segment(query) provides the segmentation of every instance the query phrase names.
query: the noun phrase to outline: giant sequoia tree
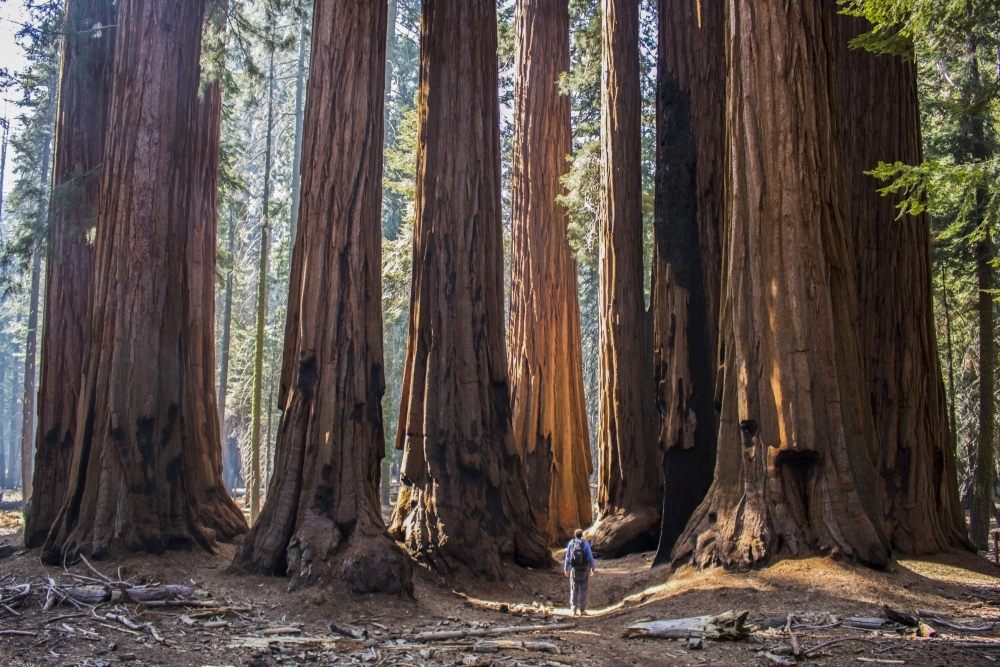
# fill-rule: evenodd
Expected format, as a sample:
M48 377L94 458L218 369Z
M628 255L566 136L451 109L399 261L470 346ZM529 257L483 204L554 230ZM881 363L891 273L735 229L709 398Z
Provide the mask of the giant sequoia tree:
M646 548L655 544L660 515L661 493L660 457L653 427L653 388L648 326L643 290L639 60L639 0L602 0L602 26L601 177L604 189L600 227L600 374L598 522L589 530L596 552L609 557L634 548Z
M213 279L189 266L192 257L203 253L207 235L192 229L202 191L196 145L205 138L199 127L199 61L204 2L193 1L169 5L123 0L118 6L114 72L101 187L88 349L66 499L46 542L43 557L51 563L78 551L101 557L116 548L156 552L196 544L209 548L216 539L228 539L244 531L246 522L222 486L217 428L203 429L217 414L211 383L206 386L204 368L212 366L198 328L210 325L193 321L212 311L208 304L193 303L212 294Z
M727 166L721 325L724 371L715 481L674 548L675 561L693 557L696 563L748 566L779 554L796 555L817 552L839 555L879 566L888 562L889 549L878 512L871 419L856 326L858 313L850 231L845 214L847 207L837 123L833 5L823 0L804 0L792 12L774 3L732 0L728 1L726 122Z
M53 182L48 235L45 295L33 492L24 534L26 546L35 547L42 545L64 499L76 428L76 416L83 369L89 289L92 282L93 248L87 236L96 221L100 179L110 89L114 36L113 28L93 33L94 24L109 26L115 24L112 0L69 0L66 9Z
M693 0L659 0L656 201L652 282L653 345L657 408L660 420L659 443L664 455L664 488L660 537L656 563L668 562L672 547L712 482L718 431L714 399L716 367L716 329L720 262L719 239L724 149L724 27L722 2L697 3Z
M925 216L898 218L893 200L879 195L877 181L863 172L875 168L880 161L916 164L922 162L915 65L910 61L891 55L875 55L864 50L848 48L848 42L868 29L861 19L843 16L837 18L837 43L849 220L854 237L860 320L859 333L869 400L873 413L883 521L893 547L907 553L934 553L964 540L964 518L958 503L954 454L950 446L945 398L940 373L932 312L929 222Z
M512 198L510 362L514 439L522 459L539 530L550 542L570 536L576 528L591 524L592 516L589 477L592 468L583 384L580 321L575 262L567 239L567 211L556 199L565 191L559 180L568 168L567 157L571 151L570 105L568 97L560 93L556 80L569 68L569 14L567 0L521 0L517 12L517 67Z
M384 390L382 345L380 236L384 60L386 37L386 4L364 0L316 4L304 126L304 143L313 148L304 158L299 222L294 247L279 403L284 409L277 439L275 468L264 507L236 562L252 570L292 576L296 585L324 579L339 579L355 592L411 590L409 560L388 536L380 515L379 474L384 442L381 401Z
M503 316L503 256L501 223L496 3L491 0L424 0L421 11L419 130L410 325L396 447L404 449L400 491L390 529L414 554L445 570L461 565L489 578L500 577L502 556L526 565L543 566L551 560L530 508L522 467L512 434Z

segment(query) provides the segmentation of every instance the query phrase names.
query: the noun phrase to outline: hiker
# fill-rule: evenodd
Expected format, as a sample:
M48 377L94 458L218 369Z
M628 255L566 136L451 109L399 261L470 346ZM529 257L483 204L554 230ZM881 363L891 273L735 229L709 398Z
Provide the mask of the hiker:
M586 614L588 592L588 583L590 575L594 573L596 566L590 543L583 538L583 533L582 529L577 529L573 538L567 545L564 561L564 572L570 579L570 605L574 616Z

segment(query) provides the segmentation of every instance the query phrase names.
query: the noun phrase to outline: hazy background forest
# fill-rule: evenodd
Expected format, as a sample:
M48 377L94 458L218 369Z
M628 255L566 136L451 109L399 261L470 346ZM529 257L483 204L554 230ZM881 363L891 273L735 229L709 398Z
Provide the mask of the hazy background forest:
M297 211L302 119L309 50L311 3L304 0L232 1L223 43L206 44L206 54L224 84L222 154L218 208L217 333L218 385L224 412L224 476L231 489L244 489L259 460L261 488L267 488L277 428L276 385L280 371L291 247ZM925 162L920 165L882 165L878 175L903 189L910 212L929 211L933 230L933 275L936 325L963 498L971 491L982 414L995 416L998 390L991 378L984 388L982 350L994 352L997 335L990 300L980 300L981 286L992 296L995 255L989 238L1000 211L1000 164L996 151L1000 117L1000 55L990 3L970 3L968 31L951 32L935 29L936 15L949 3L915 2L917 19L908 26L916 50ZM3 101L2 303L0 307L0 488L13 489L21 485L21 441L33 442L37 369L53 130L56 104L61 2L9 0L0 4L2 31L17 38L5 45L2 75ZM419 0L390 0L387 52L382 240L386 394L383 401L388 454L383 464L383 501L387 506L400 455L394 446L408 320L417 120ZM571 69L560 83L572 106L573 149L564 202L570 213L570 241L578 263L584 376L591 449L596 460L598 392L598 212L600 193L600 21L598 0L571 0ZM647 294L652 250L653 180L655 157L656 2L646 0L641 12L643 201ZM505 244L509 249L514 77L514 1L500 0L499 52ZM982 123L982 146L970 146L966 140L969 123ZM896 48L885 35L868 40L882 50ZM51 206L73 205L56 199Z

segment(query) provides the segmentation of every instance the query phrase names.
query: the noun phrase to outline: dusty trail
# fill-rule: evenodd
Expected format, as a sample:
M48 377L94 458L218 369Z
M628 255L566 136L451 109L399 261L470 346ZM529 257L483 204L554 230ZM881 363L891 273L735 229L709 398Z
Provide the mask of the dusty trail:
M104 619L98 624L88 611L62 607L43 613L38 602L27 601L14 615L0 606L0 654L6 667L22 665L290 665L294 664L453 665L651 665L770 664L763 652L788 650L789 640L783 629L755 632L744 642L706 642L701 650L688 650L686 642L620 638L626 625L640 620L712 614L731 609L749 609L751 620L811 612L809 619L857 616L881 616L882 604L905 610L935 610L947 618L986 629L966 633L938 626L939 637L925 640L900 635L894 627L872 633L838 627L796 629L797 640L806 649L831 640L842 640L802 663L819 665L866 664L866 660L902 660L905 665L974 665L1000 660L1000 569L975 555L951 554L923 560L902 560L886 573L815 558L781 562L767 569L744 573L682 571L668 578L668 569L650 570L651 553L600 563L591 584L591 613L570 630L504 636L497 639L542 641L554 645L558 653L526 651L506 645L493 654L473 654L468 647L412 643L415 632L570 622L566 580L556 566L546 572L510 567L506 581L485 583L464 577L444 577L418 567L415 600L388 596L353 597L341 591L312 589L287 593L284 579L239 576L226 572L234 547L224 545L217 554L175 553L160 557L137 556L94 564L112 575L121 566L124 577L193 586L210 592L211 598L253 608L251 612L217 618L192 618L198 610L144 609L136 605L101 606L100 614L121 612L141 622L152 622L164 641ZM0 586L67 578L65 571L40 565L37 552L28 551L0 560ZM297 625L299 643L267 646L265 630ZM0 542L16 539L17 523L10 514L0 514ZM331 633L330 625L367 630L361 642ZM70 571L87 576L87 569L77 565ZM55 615L77 614L54 622Z

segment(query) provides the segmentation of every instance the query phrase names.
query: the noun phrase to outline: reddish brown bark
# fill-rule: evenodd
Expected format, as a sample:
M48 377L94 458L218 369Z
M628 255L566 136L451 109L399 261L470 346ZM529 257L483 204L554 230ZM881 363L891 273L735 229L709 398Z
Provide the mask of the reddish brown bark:
M702 3L691 0L659 0L656 206L652 279L653 348L660 445L664 458L664 490L657 564L668 562L674 544L712 483L718 432L715 402L717 312L720 265L719 228L723 197L722 187L724 148L724 20L722 3Z
M410 560L390 539L382 522L378 490L384 440L381 401L384 391L381 312L381 199L384 59L386 39L386 4L352 0L344 3L316 3L303 139L312 149L304 156L299 225L294 247L279 403L284 408L276 444L277 460L262 512L236 561L240 567L266 573L291 575L294 587L334 578L356 592L412 592Z
M659 526L662 482L661 459L654 430L652 360L643 290L639 61L639 0L602 0L602 151L601 174L604 190L600 228L601 249L600 294L600 400L599 423L598 520L588 533L597 554L607 556L655 546Z
M576 266L567 238L568 213L556 199L566 191L559 180L567 171L571 142L569 98L559 92L557 80L569 67L569 14L567 0L521 0L517 9L518 74L515 89L515 124L512 187L511 294L509 366L511 379L513 438L524 463L526 479L539 530L551 542L570 537L575 529L590 525L592 517L589 477L592 470L582 371L582 356Z
M888 562L889 550L878 512L871 418L865 388L857 329L857 299L840 141L835 125L839 112L834 68L836 53L832 30L834 6L823 0L805 0L789 12L785 7L751 0L730 0L728 7L726 123L726 213L721 322L724 368L717 463L713 485L673 550L675 561L692 559L699 565L749 566L777 556L826 553L881 566Z
M56 145L47 251L45 302L41 350L39 401L33 488L24 534L27 547L41 546L64 500L76 428L76 415L83 373L88 301L93 272L93 247L87 235L96 223L102 158L106 128L114 45L114 28L103 29L97 36L91 30L96 23L106 26L116 23L112 0L71 0L67 3L56 133Z
M217 130L207 128L198 103L199 60L204 2L187 2L169 6L126 0L119 3L112 94L101 184L89 342L66 500L46 541L43 557L51 563L81 551L99 558L117 549L155 552L198 544L209 549L216 539L230 539L246 529L243 517L224 489L220 475L217 415L209 354L213 280L206 251L215 229L200 212L207 186L200 180L210 168L198 143ZM207 102L201 111L215 120Z
M948 419L933 322L929 222L926 216L897 218L896 202L877 193L878 181L864 173L882 161L918 164L922 159L915 65L905 59L847 47L850 40L868 29L862 20L841 15L837 20L840 86L850 222L855 241L860 320L859 333L874 421L883 499L881 505L885 528L894 548L906 553L931 553L965 541L965 525L958 499L955 454L949 445Z
M531 512L521 463L513 440L503 324L503 257L501 225L496 4L489 0L426 0L422 3L419 132L410 327L396 446L404 450L399 494L390 531L415 555L444 570L463 566L484 577L499 578L504 556L529 566L546 566L551 560Z

